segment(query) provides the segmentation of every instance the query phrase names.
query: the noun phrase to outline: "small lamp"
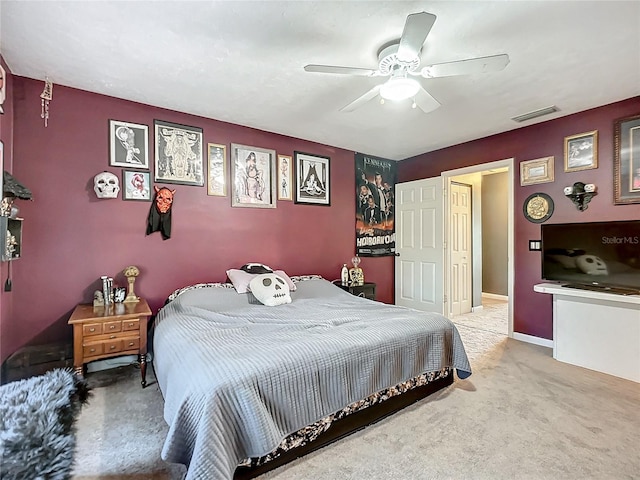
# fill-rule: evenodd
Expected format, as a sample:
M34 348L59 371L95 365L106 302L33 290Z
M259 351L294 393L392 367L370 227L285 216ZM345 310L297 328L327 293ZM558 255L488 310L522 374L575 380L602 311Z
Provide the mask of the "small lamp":
M597 195L596 186L593 184L585 184L582 182L576 182L571 186L564 187L564 193L575 205L579 211L583 211L588 208L588 204L595 195Z
M352 286L360 286L364 285L364 275L363 271L359 266L361 261L360 257L357 255L351 259L353 266L349 271L349 276L350 282Z

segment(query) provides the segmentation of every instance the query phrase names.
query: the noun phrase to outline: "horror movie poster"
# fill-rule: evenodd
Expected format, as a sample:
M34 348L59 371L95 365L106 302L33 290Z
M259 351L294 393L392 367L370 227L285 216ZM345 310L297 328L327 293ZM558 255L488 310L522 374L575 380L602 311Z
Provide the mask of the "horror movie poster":
M356 203L356 253L360 256L389 256L395 254L395 246L394 197L396 178L396 162L363 154L355 153L356 173L356 187L355 191Z

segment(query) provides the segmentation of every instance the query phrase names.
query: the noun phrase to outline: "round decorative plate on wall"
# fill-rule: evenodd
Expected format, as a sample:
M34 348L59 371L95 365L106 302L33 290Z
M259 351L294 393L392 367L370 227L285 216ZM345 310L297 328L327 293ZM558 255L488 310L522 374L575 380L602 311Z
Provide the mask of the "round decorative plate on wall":
M554 210L554 203L551 197L544 193L535 193L526 198L523 207L524 217L531 222L536 223L542 223L549 219L552 215Z

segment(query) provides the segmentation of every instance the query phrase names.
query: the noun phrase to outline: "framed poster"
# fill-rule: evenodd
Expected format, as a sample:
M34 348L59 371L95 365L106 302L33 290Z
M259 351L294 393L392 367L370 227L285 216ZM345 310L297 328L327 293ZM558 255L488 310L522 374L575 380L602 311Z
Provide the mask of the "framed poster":
M640 115L620 119L615 121L614 126L614 204L625 204L640 203Z
M554 156L553 156L520 162L520 180L521 186L552 182L554 181Z
M109 126L110 166L132 168L149 169L148 126L137 124L115 120L109 120Z
M208 143L208 171L207 194L213 196L227 196L227 162L226 145Z
M365 257L390 256L395 255L395 185L397 181L397 162L356 152L355 157L355 218L356 254Z
M203 143L203 134L201 128L182 125L154 119L155 133L155 182L171 183L198 186L204 186Z
M286 200L291 201L293 200L292 177L292 156L278 155L278 164L277 187L278 191L277 196L278 200Z
M233 182L232 187L232 207L276 208L276 151L257 147L241 145L231 143L231 177Z
M294 154L295 159L294 161L296 180L294 202L301 204L308 204L330 206L330 157L309 154L295 151Z
M594 169L598 167L598 130L565 137L564 142L564 171L567 172L579 171L589 169Z
M123 200L128 200L151 201L151 191L150 172L146 171L137 171L123 170L122 173Z

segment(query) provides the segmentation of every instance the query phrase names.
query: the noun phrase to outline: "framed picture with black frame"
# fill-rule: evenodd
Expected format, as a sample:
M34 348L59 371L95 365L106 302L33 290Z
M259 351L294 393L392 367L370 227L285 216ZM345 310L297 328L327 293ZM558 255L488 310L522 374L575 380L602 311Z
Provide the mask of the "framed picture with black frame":
M116 120L109 120L109 128L110 166L130 168L149 169L148 125L144 125Z
M144 171L122 170L122 178L123 200L151 201L151 189L150 172Z
M203 132L201 128L182 125L154 119L155 135L155 182L179 184L197 186L204 186Z
M294 162L296 183L294 193L294 202L297 204L304 204L330 206L330 157L294 151Z

